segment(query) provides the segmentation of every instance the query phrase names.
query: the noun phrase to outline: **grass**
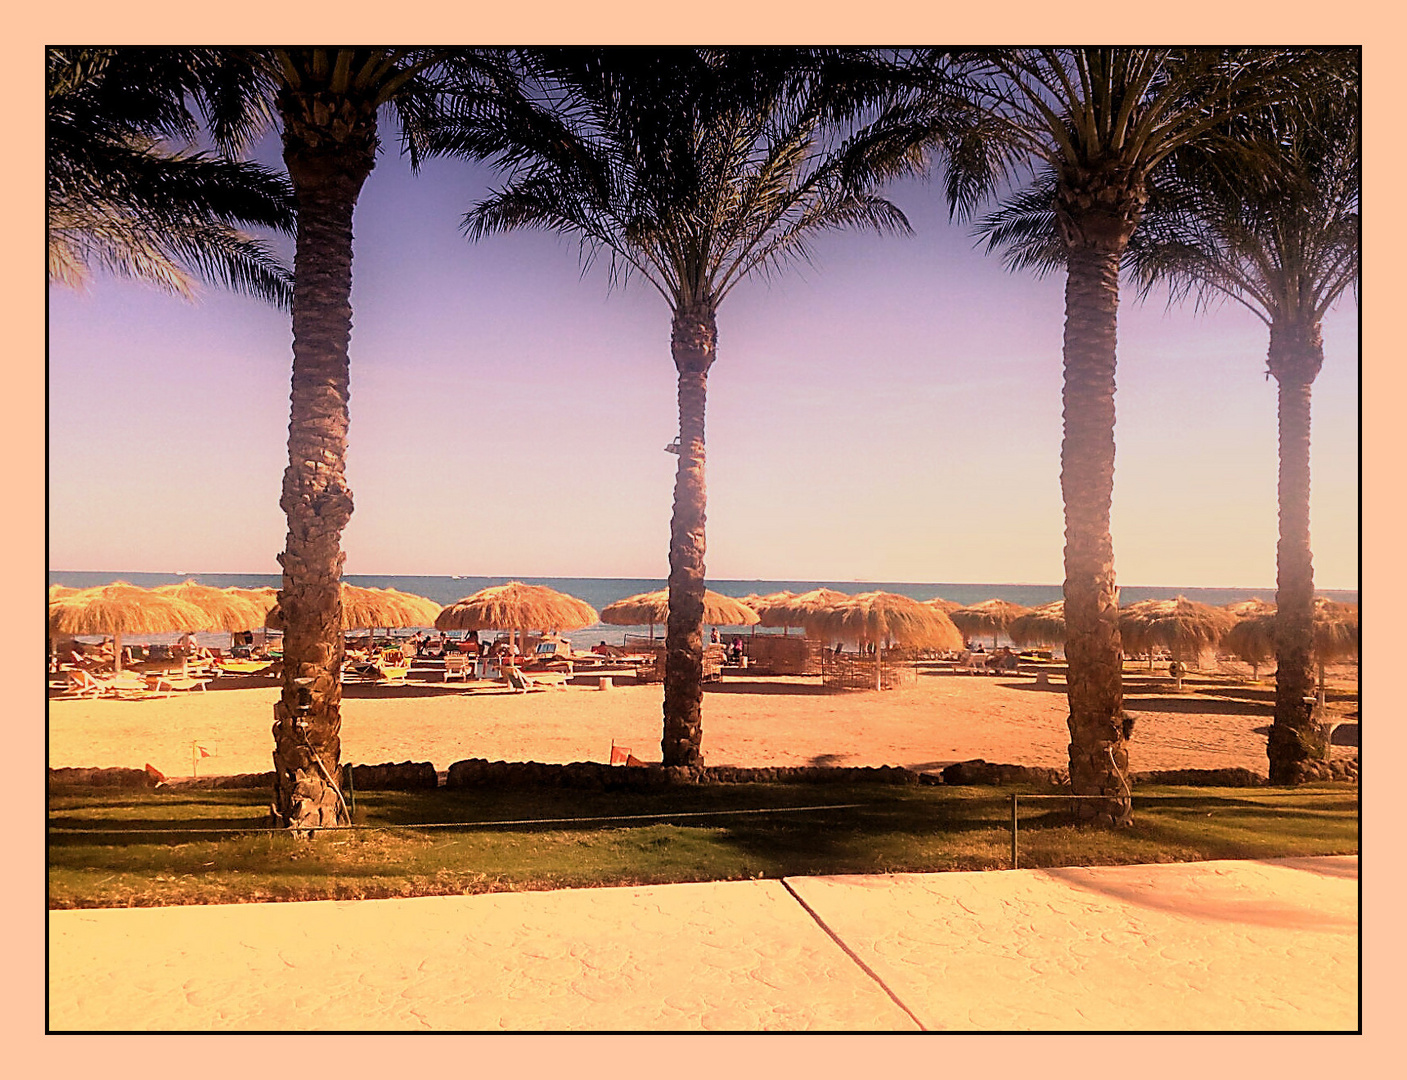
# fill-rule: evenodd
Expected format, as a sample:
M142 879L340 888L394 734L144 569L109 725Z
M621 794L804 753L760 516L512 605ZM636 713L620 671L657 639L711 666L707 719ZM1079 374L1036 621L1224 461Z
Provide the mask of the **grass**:
M241 832L264 826L269 793L243 790L167 792L55 791L49 797L48 883L51 908L393 897L810 875L1003 869L1010 862L1010 789L925 786L747 784L604 793L551 788L360 793L355 818L367 828L321 833L305 841L280 832ZM1299 790L1298 794L1250 789L1148 787L1136 791L1134 826L1113 833L1074 825L1065 800L1022 801L1018 852L1022 868L1356 853L1358 846L1358 789L1337 784ZM541 823L541 819L667 814L711 814L674 820L618 820ZM856 803L846 808L789 813L719 813ZM540 822L434 828L444 822ZM77 834L80 829L122 829L122 834ZM212 830L192 837L178 829Z

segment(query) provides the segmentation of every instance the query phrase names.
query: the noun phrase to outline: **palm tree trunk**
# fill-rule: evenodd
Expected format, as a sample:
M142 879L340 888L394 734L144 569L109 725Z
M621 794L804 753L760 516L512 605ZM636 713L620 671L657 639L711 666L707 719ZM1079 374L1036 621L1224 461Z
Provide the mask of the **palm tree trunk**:
M377 129L374 106L333 94L285 90L278 99L284 125L284 155L297 197L298 220L292 312L293 356L289 457L280 504L289 520L279 600L285 622L282 696L274 710L275 813L282 824L293 828L347 823L348 814L340 793L340 680L343 652L340 583L343 560L339 539L354 507L344 476L348 412L348 348L351 326L352 216L359 192L374 162Z
M669 606L665 647L662 759L666 766L702 765L703 636L702 631L706 544L705 413L708 372L716 353L716 321L712 305L702 305L677 310L673 319L672 352L678 374L679 448L670 543Z
M1107 795L1107 799L1077 799L1075 809L1078 818L1109 826L1127 823L1132 816L1122 698L1122 653L1110 527L1114 458L1114 405L1119 262L1122 244L1069 244L1064 345L1064 434L1061 459L1061 481L1066 529L1064 585L1071 785L1075 795Z
M1314 584L1309 518L1311 387L1322 364L1323 352L1319 325L1305 327L1273 323L1268 365L1278 384L1279 461L1278 493L1279 515L1275 641L1277 667L1275 714L1267 744L1271 783L1296 784L1314 771L1306 763L1323 759L1327 747L1314 714L1313 636Z

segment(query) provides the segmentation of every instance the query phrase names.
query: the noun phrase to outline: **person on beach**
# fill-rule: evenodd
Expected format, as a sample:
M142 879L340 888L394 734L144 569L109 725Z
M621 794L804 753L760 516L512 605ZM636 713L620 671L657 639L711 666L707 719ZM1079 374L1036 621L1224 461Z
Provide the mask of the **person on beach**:
M718 628L715 626L712 630L710 640L712 644L719 644L721 641L721 637Z

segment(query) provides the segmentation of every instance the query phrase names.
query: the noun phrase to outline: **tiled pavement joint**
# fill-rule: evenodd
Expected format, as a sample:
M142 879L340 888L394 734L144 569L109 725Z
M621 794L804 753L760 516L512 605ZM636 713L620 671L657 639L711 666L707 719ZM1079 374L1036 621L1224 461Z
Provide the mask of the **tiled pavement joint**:
M876 983L895 1004L899 1008L908 1015L920 1031L929 1030L915 1014L870 966L863 961L827 924L811 906L797 894L787 879L783 878L779 881L785 889L813 920L861 970Z

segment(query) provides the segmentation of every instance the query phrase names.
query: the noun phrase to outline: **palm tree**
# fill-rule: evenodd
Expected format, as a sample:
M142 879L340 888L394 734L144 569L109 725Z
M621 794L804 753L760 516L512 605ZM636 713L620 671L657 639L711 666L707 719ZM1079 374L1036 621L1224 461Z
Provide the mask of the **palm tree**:
M280 504L289 519L279 600L285 621L282 695L274 710L275 812L283 824L293 828L346 823L347 809L340 793L340 680L343 651L340 580L344 558L339 541L354 506L345 478L351 318L352 219L359 192L374 166L379 144L376 114L386 104L396 108L413 166L418 160L415 133L439 98L440 90L428 77L431 70L452 60L447 50L307 47L275 49L253 58L252 70L264 69L275 87L274 100L282 128L283 153L298 205L292 308L293 366L287 466ZM466 52L456 59L462 70L477 71L480 55Z
M949 169L968 174L966 186L949 184L951 206L967 211L1018 165L1037 168L1050 186L1048 196L1058 245L1042 244L1046 270L1060 265L1066 271L1061 486L1065 509L1065 569L1071 786L1077 796L1076 813L1083 819L1111 826L1131 821L1127 723L1122 704L1122 661L1110 520L1114 458L1116 335L1120 262L1141 220L1152 174L1173 154L1226 149L1233 142L1222 132L1230 120L1284 99L1309 80L1311 55L1290 50L1063 48L983 51L932 58L930 67L962 77L972 98L999 126L995 143L1008 153L950 160ZM982 224L992 248L1010 241L1000 213ZM1018 215L1048 195L1039 191L1008 199L1007 211ZM1029 262L1018 252L1013 265L1043 265Z
M292 232L294 216L288 181L255 163L233 159L254 134L251 125L221 126L211 132L221 154L193 150L202 130L191 104L209 113L212 95L206 79L220 61L214 50L52 48L47 51L46 180L49 280L81 288L93 267L150 283L189 299L197 277L288 306L292 276L267 245L243 231L253 227Z
M1234 299L1255 314L1269 329L1268 372L1277 382L1279 442L1277 584L1275 627L1276 705L1267 748L1272 783L1294 783L1306 778L1306 763L1324 758L1328 742L1313 713L1314 580L1309 525L1311 387L1323 363L1321 319L1357 280L1359 268L1360 94L1357 78L1346 80L1335 94L1327 87L1296 108L1272 113L1260 138L1279 161L1271 182L1195 163L1171 182L1168 197L1154 201L1142 235L1130 250L1130 262L1146 289L1161 281L1171 284L1171 301L1193 293L1201 307L1213 299Z
M702 620L705 572L705 407L708 375L716 357L718 307L740 280L810 256L809 242L820 231L855 226L883 232L908 232L908 222L895 206L872 192L882 179L921 164L921 154L901 108L870 110L867 125L858 122L863 103L874 98L879 70L861 57L798 50L700 49L669 50L553 50L519 54L521 77L491 108L471 111L430 138L427 147L491 159L507 172L505 183L465 215L470 239L521 228L544 228L582 239L586 261L605 251L612 285L637 274L655 288L669 305L679 413L678 457L670 537L662 750L664 764L689 767L702 763Z

